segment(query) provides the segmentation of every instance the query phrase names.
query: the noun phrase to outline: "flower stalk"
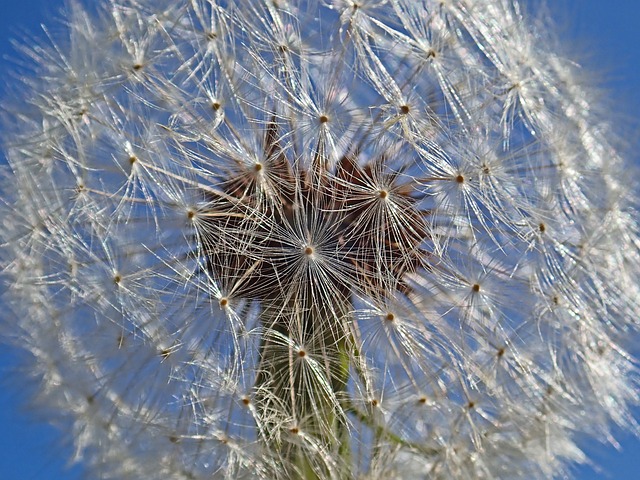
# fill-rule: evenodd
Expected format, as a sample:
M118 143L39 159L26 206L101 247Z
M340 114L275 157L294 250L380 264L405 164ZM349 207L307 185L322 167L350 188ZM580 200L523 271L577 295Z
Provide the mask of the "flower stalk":
M302 310L299 304L294 306L297 318L288 326L283 325L282 310L278 307L277 320L265 319L266 331L262 339L259 369L254 388L262 422L267 427L267 447L283 459L283 465L292 465L289 477L307 479L330 478L330 469L344 472L336 478L345 478L349 475L344 470L349 464L349 439L347 418L342 413L341 403L345 396L349 372L349 356L343 334L327 328L327 315L335 314L322 306L312 306ZM310 451L297 439L301 434L312 437L321 450L317 452ZM299 330L304 333L303 341L296 345L291 345L289 332Z

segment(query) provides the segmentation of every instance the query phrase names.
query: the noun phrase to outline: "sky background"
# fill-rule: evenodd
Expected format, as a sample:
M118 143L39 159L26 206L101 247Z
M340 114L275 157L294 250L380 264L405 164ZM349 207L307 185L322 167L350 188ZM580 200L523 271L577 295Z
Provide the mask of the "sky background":
M580 61L596 72L596 79L609 89L615 111L627 120L629 142L640 152L640 4L640 0L550 0L552 13L557 16L568 50L581 53ZM77 466L70 470L65 470L66 460L73 452L64 446L64 438L24 408L25 396L21 389L19 372L9 375L15 365L15 359L10 352L0 349L0 480L75 480L81 478L82 468ZM57 9L64 3L60 0L0 0L0 84L7 80L7 69L11 64L6 57L12 55L11 38L22 37L29 31L41 36L40 23L50 23ZM576 479L581 480L607 479L616 480L637 480L640 470L640 441L629 434L616 432L622 451L596 444L588 445L587 450L603 471L595 471L587 466L576 469ZM640 419L640 409L636 409L636 417ZM640 163L640 153L634 159Z

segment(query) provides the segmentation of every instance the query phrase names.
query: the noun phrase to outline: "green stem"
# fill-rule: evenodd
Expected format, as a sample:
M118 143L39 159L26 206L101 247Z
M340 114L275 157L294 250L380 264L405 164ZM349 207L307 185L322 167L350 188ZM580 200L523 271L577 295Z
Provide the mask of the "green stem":
M345 340L345 334L337 330L344 320L337 315L347 315L348 303L343 301L338 312L313 305L303 310L292 301L293 307L264 309L263 324L265 328L260 350L260 365L255 384L256 400L259 417L265 433L266 446L282 463L288 477L293 479L316 480L336 474L336 468L340 477L347 479L350 459L349 433L341 403L345 399L349 372L351 347Z
M347 305L346 301L340 310L346 315L337 320L335 312L313 306L302 313L299 308L289 310L290 314L283 315L284 308L270 309L263 311L265 329L260 350L260 365L255 384L257 405L266 445L282 465L286 477L298 480L316 480L337 476L346 480L350 478L351 456L350 434L346 416L352 415L365 425L369 426L377 438L428 456L438 455L438 450L402 438L377 422L373 415L356 408L348 395L347 386L352 365L361 382L367 383L364 368L360 361L360 353L352 336L337 331L337 325L342 325L348 313Z

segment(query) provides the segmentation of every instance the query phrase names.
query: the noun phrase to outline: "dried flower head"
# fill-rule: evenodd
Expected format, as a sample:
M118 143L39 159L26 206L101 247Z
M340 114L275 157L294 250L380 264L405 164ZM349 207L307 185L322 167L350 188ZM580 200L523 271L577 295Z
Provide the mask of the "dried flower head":
M640 308L640 244L635 213L637 193L628 182L613 127L594 103L579 66L561 57L556 40L514 0L264 0L109 0L91 12L70 0L65 37L22 48L33 64L16 89L18 102L6 107L5 149L10 166L3 187L0 263L6 287L5 338L31 353L38 399L72 435L77 454L95 478L196 479L221 478L345 479L406 478L478 479L551 478L585 458L578 443L582 435L601 436L612 423L638 428L628 408L638 401L637 370L624 345L637 331Z

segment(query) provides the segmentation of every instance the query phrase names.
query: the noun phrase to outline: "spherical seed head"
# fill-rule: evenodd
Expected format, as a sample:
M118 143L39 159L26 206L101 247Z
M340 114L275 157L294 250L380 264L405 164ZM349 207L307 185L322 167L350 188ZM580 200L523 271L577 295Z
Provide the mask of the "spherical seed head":
M636 338L640 306L637 193L629 184L616 133L579 68L556 51L552 35L515 1L479 0L472 2L394 0L370 2L304 0L211 2L203 1L101 0L86 10L72 1L65 37L25 48L39 76L20 73L22 84L2 106L8 113L2 133L10 168L3 177L0 230L0 269L4 286L3 337L29 352L37 403L74 426L73 442L91 477L209 479L223 472L233 478L417 478L479 478L550 478L566 476L565 463L582 459L575 437L635 423L629 406L637 401L637 369L624 348Z

